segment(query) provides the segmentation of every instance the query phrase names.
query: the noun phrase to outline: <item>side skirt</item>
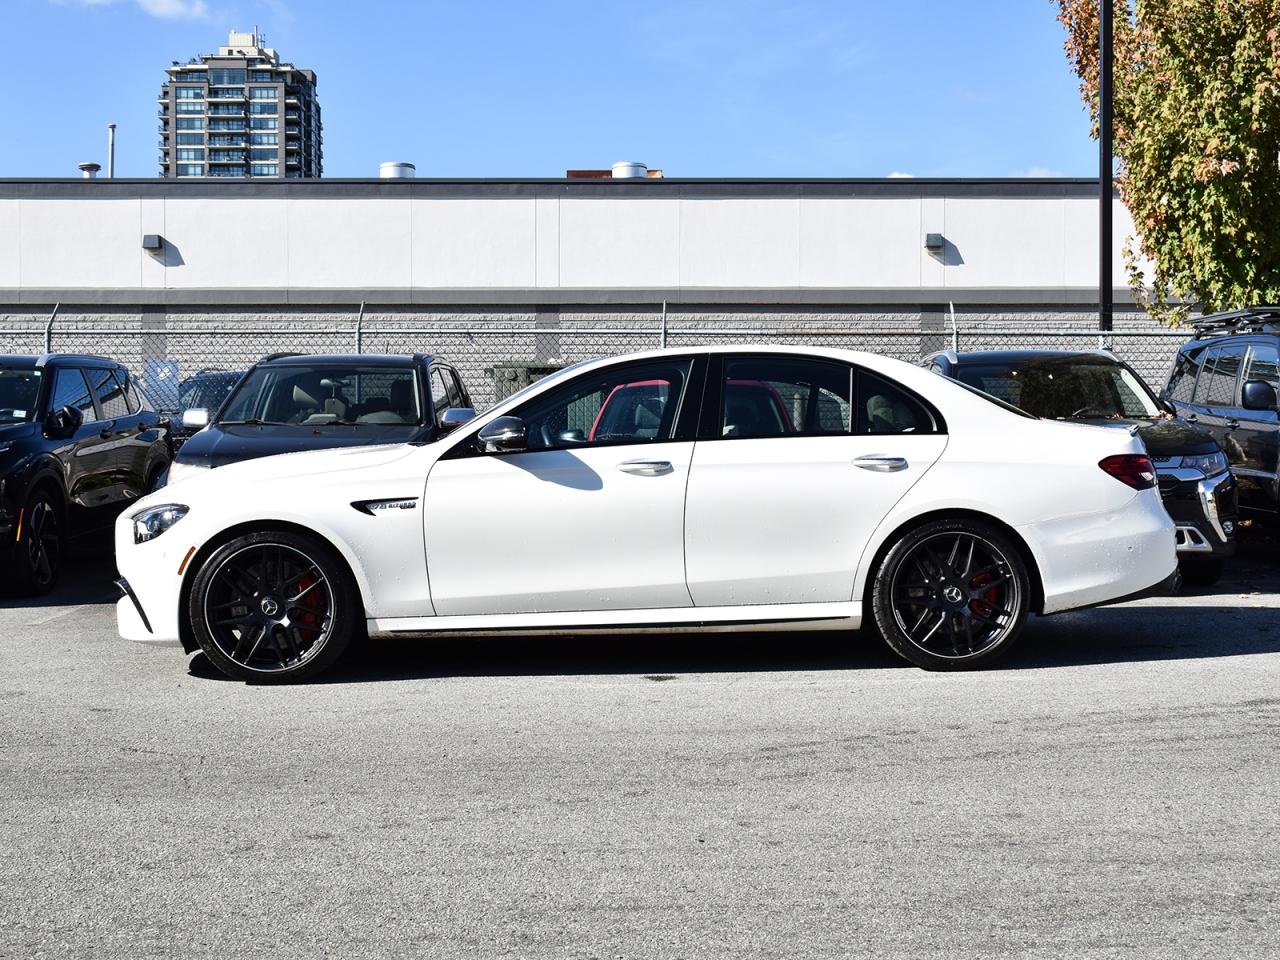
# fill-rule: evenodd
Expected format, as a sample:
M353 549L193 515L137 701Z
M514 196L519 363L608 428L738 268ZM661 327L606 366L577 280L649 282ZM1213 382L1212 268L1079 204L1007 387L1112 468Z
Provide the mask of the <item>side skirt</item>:
M573 634L719 632L798 630L853 630L861 625L861 604L856 602L670 608L402 618L374 618L366 621L369 635L414 634L428 636L448 636L471 633L522 635L529 636Z

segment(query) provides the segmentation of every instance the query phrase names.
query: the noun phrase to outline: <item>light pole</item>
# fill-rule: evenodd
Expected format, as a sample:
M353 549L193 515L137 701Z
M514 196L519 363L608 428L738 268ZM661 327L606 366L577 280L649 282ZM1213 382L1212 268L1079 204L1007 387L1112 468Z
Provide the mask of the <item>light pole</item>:
M1112 0L1099 0L1100 35L1099 89L1099 231L1099 331L1111 331L1113 315L1112 259L1112 189L1113 185L1112 98Z

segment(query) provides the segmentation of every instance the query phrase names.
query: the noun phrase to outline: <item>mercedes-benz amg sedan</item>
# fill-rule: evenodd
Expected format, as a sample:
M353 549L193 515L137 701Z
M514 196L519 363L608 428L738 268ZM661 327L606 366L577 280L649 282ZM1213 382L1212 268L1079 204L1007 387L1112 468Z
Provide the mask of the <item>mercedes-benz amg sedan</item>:
M1039 420L978 391L899 361L862 353L812 348L701 348L589 361L553 374L433 442L286 454L228 466L184 481L138 502L116 525L120 633L130 639L177 639L234 678L263 681L303 680L328 668L353 641L378 634L531 633L664 630L855 629L871 622L893 650L926 669L956 669L988 663L1012 645L1028 616L1097 605L1171 588L1176 569L1174 526L1161 504L1153 466L1131 431Z

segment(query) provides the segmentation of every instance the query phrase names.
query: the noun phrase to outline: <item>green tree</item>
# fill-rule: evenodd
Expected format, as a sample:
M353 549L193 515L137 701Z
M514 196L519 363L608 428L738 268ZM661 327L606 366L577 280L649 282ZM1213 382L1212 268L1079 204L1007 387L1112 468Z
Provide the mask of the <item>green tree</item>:
M1114 4L1114 140L1119 190L1135 221L1138 237L1125 247L1130 282L1137 298L1152 316L1166 323L1180 322L1195 305L1207 312L1280 301L1280 0L1111 0ZM1055 0L1068 37L1064 46L1098 130L1098 0ZM1140 254L1155 263L1148 293L1140 267Z

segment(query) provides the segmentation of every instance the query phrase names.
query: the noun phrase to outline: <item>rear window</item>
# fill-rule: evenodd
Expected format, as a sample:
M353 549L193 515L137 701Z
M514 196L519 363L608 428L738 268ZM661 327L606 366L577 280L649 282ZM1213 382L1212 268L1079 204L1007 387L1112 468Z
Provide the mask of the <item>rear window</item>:
M1035 416L1048 419L1152 418L1159 414L1159 408L1150 392L1138 377L1121 364L1099 357L1055 357L1011 363L983 363L961 364L954 375L956 379Z

